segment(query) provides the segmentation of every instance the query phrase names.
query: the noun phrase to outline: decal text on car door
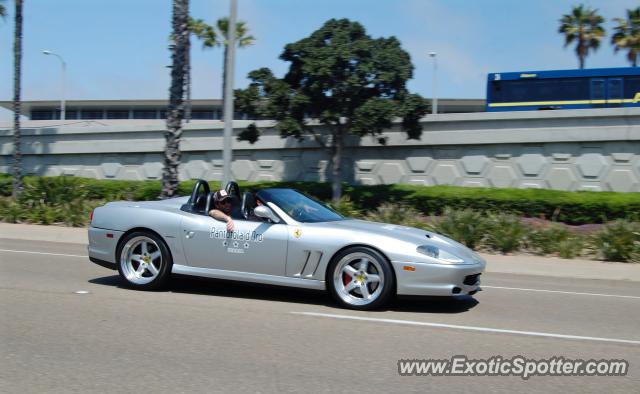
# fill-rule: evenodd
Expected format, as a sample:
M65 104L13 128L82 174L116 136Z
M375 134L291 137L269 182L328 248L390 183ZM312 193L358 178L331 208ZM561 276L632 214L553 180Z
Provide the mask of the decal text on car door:
M245 231L247 232L237 231L229 232L224 229L216 229L213 225L210 229L210 239L223 239L223 245L228 253L245 254L245 250L249 248L251 242L256 242L260 243L263 242L263 234L252 231Z

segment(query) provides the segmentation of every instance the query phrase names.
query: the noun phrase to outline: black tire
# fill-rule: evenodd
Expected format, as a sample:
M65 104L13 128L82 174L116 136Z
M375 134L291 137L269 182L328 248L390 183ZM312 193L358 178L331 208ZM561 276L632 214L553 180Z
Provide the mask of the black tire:
M121 278L126 286L133 289L144 290L155 290L163 288L167 283L171 275L171 271L173 262L170 251L162 238L155 234L149 231L137 231L123 237L119 242L116 253L117 268ZM131 256L141 256L144 259L138 259L138 264ZM160 259L154 257L159 255ZM143 250L143 243L146 244Z
M334 256L328 267L325 278L328 290L336 301L343 307L358 310L371 310L380 308L388 304L395 295L396 281L392 267L387 258L377 251L368 247L355 246L345 249ZM368 260L366 271L361 270L364 259ZM356 271L350 278L348 271ZM351 290L348 290L349 286L358 285ZM372 279L377 276L378 282ZM352 268L346 268L347 264ZM350 285L351 281L355 283Z

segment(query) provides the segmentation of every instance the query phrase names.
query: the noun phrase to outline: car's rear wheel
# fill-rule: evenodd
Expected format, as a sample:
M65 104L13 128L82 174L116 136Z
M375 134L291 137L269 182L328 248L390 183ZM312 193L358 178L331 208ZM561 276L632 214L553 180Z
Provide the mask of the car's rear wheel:
M144 290L151 290L160 288L165 285L170 276L172 263L171 255L166 245L162 239L151 232L142 231L132 233L124 237L119 244L117 251L118 263L118 270L121 277L127 285L132 288Z
M390 264L385 257L373 249L365 247L351 247L341 252L334 257L327 272L326 283L331 294L341 305L351 309L368 310L379 308L387 304L395 292L395 278Z

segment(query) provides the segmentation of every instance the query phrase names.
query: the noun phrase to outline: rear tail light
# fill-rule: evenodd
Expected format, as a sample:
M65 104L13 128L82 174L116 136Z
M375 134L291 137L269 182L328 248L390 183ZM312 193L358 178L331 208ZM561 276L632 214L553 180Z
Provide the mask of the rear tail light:
M90 225L91 223L93 218L94 212L94 210L92 210L90 214Z

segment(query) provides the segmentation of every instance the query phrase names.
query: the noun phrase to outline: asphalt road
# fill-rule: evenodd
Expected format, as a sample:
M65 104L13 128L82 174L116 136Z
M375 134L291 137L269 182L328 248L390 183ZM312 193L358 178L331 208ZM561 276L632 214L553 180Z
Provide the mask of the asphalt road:
M143 292L122 288L116 273L89 262L82 245L0 240L0 392L9 393L224 392L354 392L365 393L390 392L594 392L621 393L636 392L640 386L640 290L639 282L583 280L487 273L483 277L484 291L474 296L448 300L425 298L399 300L387 310L375 312L355 312L339 309L325 293L188 278L174 278L169 291ZM448 359L455 355L478 358L523 356L532 360L560 356L571 359L624 359L631 363L627 377L561 377L535 376L525 380L515 376L505 377L398 376L398 359Z

